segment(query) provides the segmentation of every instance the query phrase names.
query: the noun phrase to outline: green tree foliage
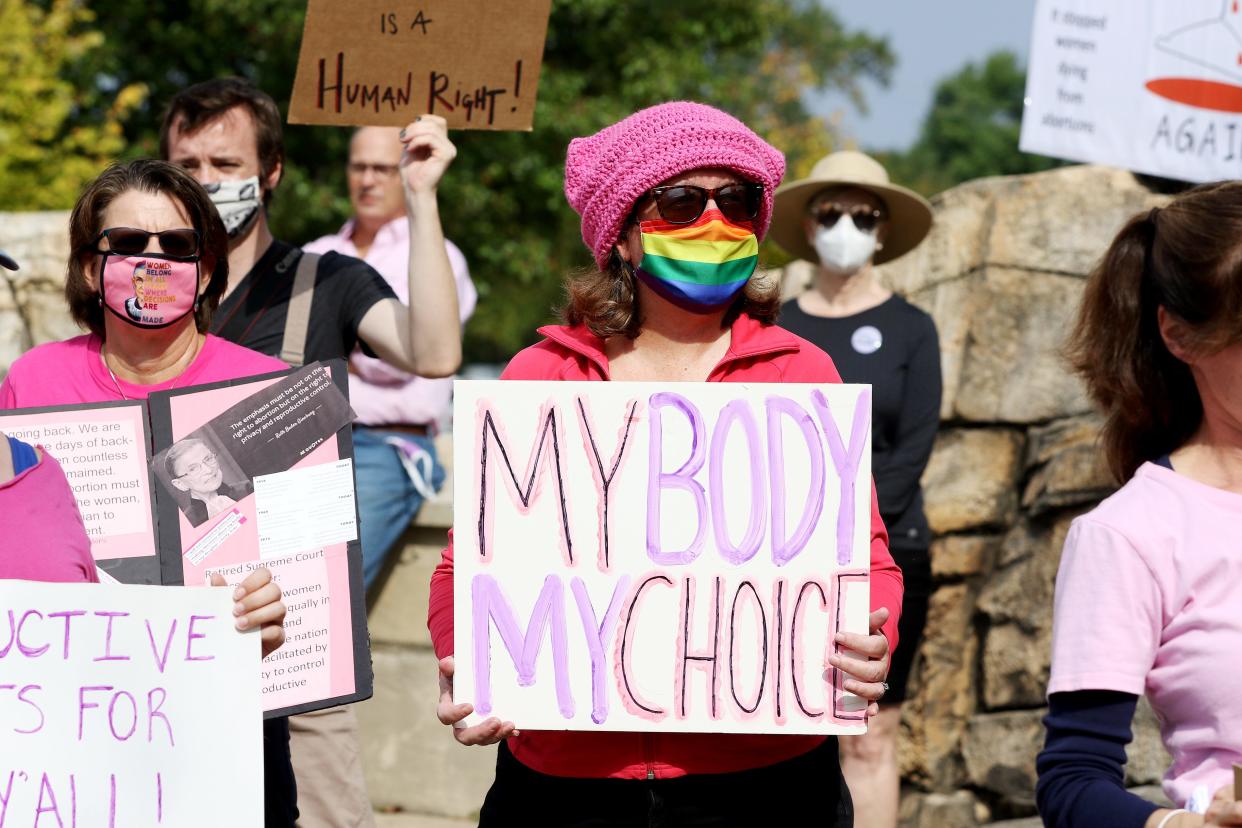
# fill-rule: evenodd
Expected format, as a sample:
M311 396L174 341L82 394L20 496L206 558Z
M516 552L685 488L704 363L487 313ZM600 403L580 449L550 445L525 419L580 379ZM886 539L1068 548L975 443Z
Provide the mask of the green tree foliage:
M126 146L120 122L144 99L145 87L140 83L112 87L112 93L102 97L93 89L79 89L70 79L75 70L86 63L105 45L103 36L89 28L94 15L75 0L55 0L43 6L23 0L0 0L0 72L4 79L0 83L0 210L39 210L70 206L83 184L95 176L107 160Z
M442 187L441 204L446 232L466 252L481 300L467 332L467 359L501 361L534 338L534 329L560 300L562 274L590 261L561 190L565 149L571 137L589 134L639 108L665 100L689 98L719 105L751 124L789 155L793 169L803 168L832 147L832 130L805 110L801 94L808 88L841 88L861 104L860 80L886 81L893 62L885 41L845 30L832 13L813 0L687 0L671 5L663 0L554 0L533 133L454 132L459 154ZM306 0L90 0L107 43L65 75L78 88L145 82L152 94L125 126L131 155L154 155L162 105L174 92L190 83L227 73L249 77L286 107L292 86ZM349 214L344 169L349 130L291 125L285 129L288 155L285 177L272 206L273 231L286 240L303 242L334 228Z
M1028 173L1052 168L1061 163L1053 159L1020 152L1019 141L1025 85L1025 70L1012 52L1002 51L990 55L980 66L972 63L938 83L930 111L923 123L918 140L907 152L882 155L893 179L929 195L968 180L987 176Z

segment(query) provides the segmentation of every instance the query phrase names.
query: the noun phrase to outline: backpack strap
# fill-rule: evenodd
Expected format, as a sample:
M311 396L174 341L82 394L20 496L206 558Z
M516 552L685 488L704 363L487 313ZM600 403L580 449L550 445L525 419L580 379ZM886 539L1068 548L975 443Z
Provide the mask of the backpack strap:
M303 252L298 263L288 306L281 350L278 357L292 367L299 367L303 365L318 266L320 255Z

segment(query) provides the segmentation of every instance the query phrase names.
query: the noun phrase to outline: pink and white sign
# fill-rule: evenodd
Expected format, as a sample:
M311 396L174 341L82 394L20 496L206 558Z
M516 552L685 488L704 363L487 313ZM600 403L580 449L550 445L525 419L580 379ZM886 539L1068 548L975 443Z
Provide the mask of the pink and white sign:
M837 631L865 632L869 600L870 480L870 387L851 385L460 381L455 384L455 701L474 704L473 723L493 714L527 729L782 733L859 733L865 730L862 701L842 689L843 677L827 663Z
M260 643L257 633L238 633L233 627L231 592L224 589L0 581L0 824L31 826L102 826L202 828L259 828L263 823L262 715L259 685Z
M152 513L152 496L147 454L149 442L145 409L138 403L117 405L72 406L59 410L36 410L4 413L0 420L6 433L33 445L39 445L60 463L74 492L96 560L102 560L157 555L157 548Z

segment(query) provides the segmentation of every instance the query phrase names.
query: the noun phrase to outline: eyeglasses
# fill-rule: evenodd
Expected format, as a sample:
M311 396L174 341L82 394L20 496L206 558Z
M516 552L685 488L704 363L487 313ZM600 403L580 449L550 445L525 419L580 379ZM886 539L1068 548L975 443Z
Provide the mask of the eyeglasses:
M370 164L359 162L349 162L347 165L347 170L350 175L361 177L365 175L368 170L375 173L376 177L383 179L391 179L397 175L399 171L399 165L393 164Z
M113 253L129 256L142 255L146 250L149 240L153 236L157 237L160 250L168 256L179 259L191 259L199 254L199 233L189 227L155 232L125 227L116 227L103 230L94 241L94 250L99 253ZM100 249L99 244L105 237L108 241L109 249Z
M731 221L738 222L750 221L756 218L762 204L764 189L763 184L748 183L732 183L710 189L692 185L676 185L655 187L648 192L661 218L672 224L690 224L701 217L709 201L714 201L722 214Z
M816 222L826 229L834 227L843 215L848 215L857 229L863 232L871 232L885 217L884 213L878 209L859 206L847 208L837 204L828 204L816 208L813 212L813 216Z
M197 475L204 471L205 467L209 466L214 469L218 468L219 462L217 456L213 453L209 453L204 456L200 462L192 463L185 472L172 479L180 479L187 476Z

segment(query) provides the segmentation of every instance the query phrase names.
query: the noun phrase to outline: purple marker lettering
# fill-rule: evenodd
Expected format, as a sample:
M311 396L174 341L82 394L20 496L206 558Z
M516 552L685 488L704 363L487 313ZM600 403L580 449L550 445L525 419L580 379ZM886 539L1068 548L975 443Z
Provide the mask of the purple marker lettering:
M822 513L824 500L825 466L823 449L819 434L810 415L792 399L775 396L766 399L768 445L771 488L771 544L773 561L778 566L785 565L800 553L809 541ZM799 428L803 436L810 465L810 482L801 516L791 536L786 537L786 478L784 467L783 433L780 419L782 415L791 418Z
M689 564L700 555L705 539L707 512L706 494L701 484L693 479L703 466L706 454L705 430L700 412L689 399L673 392L660 392L652 395L649 401L649 431L650 435L647 501L647 546L649 558L659 565L670 566ZM694 500L697 517L697 527L695 537L684 551L663 552L661 538L661 501L664 488L676 488L689 492ZM692 431L691 455L675 473L663 473L662 408L674 407L687 417Z
M571 589L574 594L582 623L592 667L592 719L597 725L606 721L608 710L606 677L607 669L606 649L617 624L622 598L627 591L631 579L628 575L622 577L615 586L611 600L606 610L602 623L598 622L586 587L581 578L576 577L571 580Z
M156 804L157 808L157 822L162 822L163 809L162 808L162 773L156 772L157 800Z
M70 784L71 814L72 823L72 828L77 828L77 818L76 777L72 772L69 776Z
M31 734L40 731L44 725L45 721L45 716L39 705L34 701L25 697L28 692L34 690L42 690L42 685L30 684L21 688L17 695L17 699L33 708L34 712L38 714L38 724L29 729L15 729L15 732L22 734ZM2 823L0 823L0 828L2 828Z
M720 596L722 581L720 577L713 578L712 631L708 650L692 651L690 646L691 618L694 614L696 579L687 575L684 579L685 588L681 604L681 614L682 628L678 639L676 658L680 663L680 671L675 673L675 690L679 698L679 718L686 718L686 699L688 687L688 667L703 670L710 669L710 684L709 711L712 719L719 718L719 694Z
M43 620L43 615L39 612L35 610L28 610L23 615L16 628L16 637L19 650L23 655L33 658L41 656L50 649L50 644L45 644L40 647L34 648L29 647L25 644L22 636L22 632L27 619L32 615L38 616L40 620Z
M214 620L215 616L203 616L191 615L187 627L186 661L203 661L214 660L215 655L201 656L196 656L192 655L192 646L195 639L206 639L207 633L196 633L194 628L197 621L205 621Z
M154 658L160 673L164 673L168 658L172 641L176 630L177 623L176 619L173 619L168 632L162 654L157 649L153 631L151 625L150 619L146 619L145 623Z
M83 616L87 613L78 609L73 611L61 611L48 613L48 618L63 618L64 622L63 653L63 659L68 660L70 649L71 627L71 622L74 617Z
M623 432L619 434L618 446L611 459L611 470L605 474L603 461L591 427L591 419L587 412L587 405L582 397L577 397L580 427L588 455L594 459L592 473L596 484L599 507L599 532L600 546L598 558L602 568L607 570L610 560L609 537L610 532L609 513L609 490L625 455L630 429L636 418L637 401L630 401Z
M2 828L4 823L4 819L7 812L8 803L11 796L13 783L16 772L11 770L3 793L0 797L0 828Z
M864 388L856 401L848 449L843 444L841 436L824 395L818 389L812 392L812 400L829 444L830 452L840 480L841 492L837 526L837 563L842 566L848 565L852 558L852 545L855 523L855 503L858 471L863 451L869 437L868 421L871 401L870 388Z
M16 625L14 612L11 608L7 613L10 631L10 639L0 651L0 658L6 657L11 649L16 640Z
M109 814L108 828L115 828L116 808L116 779L115 774L110 774L110 791Z
M477 574L472 581L474 653L476 710L485 715L492 710L490 676L490 621L494 623L515 666L519 686L534 685L536 664L546 629L550 620L556 692L561 715L568 720L574 717L574 706L568 671L568 654L563 585L559 577L553 574L548 576L531 612L530 620L524 632L520 628L511 605L497 581L491 575Z
M123 742L128 740L136 732L138 716L135 697L122 689L114 694L108 708L108 719L111 732L114 738ZM117 703L123 697L127 700L131 708L131 720L129 729L123 735L117 730L116 721L116 711Z
M745 714L755 714L762 700L766 683L766 677L769 659L768 652L768 632L766 615L756 588L750 581L743 581L738 587L733 600L729 619L730 637L730 656L729 663L730 689L735 703ZM762 663L758 671L759 675L758 685L753 704L747 706L738 696L736 658L739 641L737 616L738 604L745 589L749 589L760 622L761 632L758 640L762 653Z
M635 589L626 612L626 619L618 644L619 650L617 675L619 688L622 692L623 703L632 714L654 721L659 721L666 715L665 711L639 697L630 680L632 671L630 661L633 651L634 619L645 589L653 582L661 581L670 587L674 586L672 579L662 574L648 576Z
M100 706L92 701L88 703L85 699L85 695L87 691L102 691L106 692L114 689L110 686L84 686L79 688L79 716L78 739L81 742L83 735L84 712L88 709L98 708Z
M168 738L170 745L175 747L175 741L171 724L166 715L162 712L162 705L167 699L167 691L163 688L156 687L147 693L148 713L148 744L153 740L153 722L157 717L163 721L168 733ZM159 694L159 701L155 701L156 694Z
M516 494L520 503L519 512L525 516L540 495L542 479L539 475L540 461L545 459L548 451L552 452L551 465L555 476L559 498L561 541L567 564L573 565L572 538L569 531L568 503L562 469L557 409L549 403L540 413L543 425L526 466L526 481L524 489L519 482L504 441L490 410L483 410L481 415L480 454L480 499L478 528L480 557L486 560L490 557L489 542L494 515L486 508L493 499L494 479L488 474L489 442L495 443L508 473L508 482L512 485L511 494Z
M34 828L38 828L43 814L50 813L54 815L60 828L64 828L64 822L60 815L54 792L51 786L47 772L43 772L41 781L37 808L35 813ZM45 805L45 794L50 803Z
M795 601L790 621L791 681L796 703L801 712L809 718L821 718L824 713L823 709L815 711L808 709L803 699L798 680L801 666L803 645L797 635L797 624L803 600L808 591L813 589L819 592L822 607L826 608L828 604L826 593L822 585L814 581L807 581L802 586ZM817 675L822 674L822 669L817 671Z
M111 650L111 642L113 630L113 624L116 618L129 616L128 612L97 611L93 614L98 617L107 617L107 623L105 637L105 655L94 658L94 661L109 661L113 660L122 661L126 661L130 660L130 656L125 655L119 656L112 655Z
M709 472L709 488L713 529L718 550L725 560L736 565L749 561L759 550L763 537L766 505L766 473L757 423L747 400L732 400L723 408L713 431ZM729 430L739 420L747 439L750 474L750 513L745 536L738 547L733 545L728 535L727 514L724 498L726 487L724 480L724 464Z

